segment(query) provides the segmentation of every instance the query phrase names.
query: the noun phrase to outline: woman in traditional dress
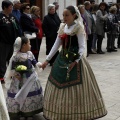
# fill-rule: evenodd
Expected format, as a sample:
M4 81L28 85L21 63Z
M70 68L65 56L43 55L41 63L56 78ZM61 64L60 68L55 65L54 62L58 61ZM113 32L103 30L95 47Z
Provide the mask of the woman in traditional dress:
M48 62L56 52L58 49L60 45L62 45L62 49L60 53L56 59L51 70L47 83L44 96L44 104L43 113L45 118L49 120L90 120L97 119L97 118L105 116L107 113L101 93L96 80L93 72L88 62L84 57L83 52L84 54L85 44L85 34L83 22L81 22L81 20L79 12L77 8L73 6L69 6L64 10L63 15L64 23L61 24L56 41L52 49L47 57L45 62L42 64L42 68L45 68L48 63Z
M37 63L34 56L30 50L31 47L30 42L26 37L18 37L15 42L14 45L14 52L10 60L10 62L5 75L5 85L8 90L7 93L7 105L9 114L11 119L15 120L19 120L19 117L24 117L28 118L31 117L31 119L34 115L39 113L43 111L43 95L42 88L40 82L40 81L38 78L38 76L35 70L37 70L34 68L37 68L41 66L39 62Z

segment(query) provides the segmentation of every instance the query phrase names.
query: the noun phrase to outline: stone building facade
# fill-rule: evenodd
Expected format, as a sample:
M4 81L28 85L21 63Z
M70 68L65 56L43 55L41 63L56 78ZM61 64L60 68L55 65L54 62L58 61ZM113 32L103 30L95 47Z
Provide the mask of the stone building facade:
M36 5L40 7L41 11L41 17L43 20L44 15L48 14L47 13L47 8L48 4L55 2L58 2L59 4L59 10L57 12L61 19L62 19L62 13L64 8L69 5L76 5L81 4L86 0L19 0L22 2L28 2L32 5L30 6L35 5ZM116 3L118 1L120 1L120 0L95 0L96 3L99 3L103 1L109 3L107 2L112 2ZM0 0L0 7L1 5L2 0ZM1 6L0 9L1 11Z

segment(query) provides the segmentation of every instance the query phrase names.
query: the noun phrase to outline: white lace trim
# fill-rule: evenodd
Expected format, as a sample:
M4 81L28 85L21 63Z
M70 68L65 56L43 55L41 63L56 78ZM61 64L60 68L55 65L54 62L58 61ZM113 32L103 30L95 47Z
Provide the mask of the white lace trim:
M78 31L81 31L79 32L85 34L84 28L82 27L83 26L78 23L73 24L75 25L70 26L70 28L68 28L67 24L63 23L61 23L60 28L58 32L59 35L61 35L65 33L68 35L74 36L73 35L77 34Z

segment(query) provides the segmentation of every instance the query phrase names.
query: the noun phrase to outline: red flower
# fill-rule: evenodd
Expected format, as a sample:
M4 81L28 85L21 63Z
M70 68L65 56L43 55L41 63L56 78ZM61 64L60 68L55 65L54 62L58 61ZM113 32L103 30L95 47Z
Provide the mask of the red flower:
M61 39L62 40L66 40L67 38L67 34L63 34L59 36Z
M67 45L68 41L68 35L64 33L65 34L63 34L59 36L61 39L63 48L65 49Z

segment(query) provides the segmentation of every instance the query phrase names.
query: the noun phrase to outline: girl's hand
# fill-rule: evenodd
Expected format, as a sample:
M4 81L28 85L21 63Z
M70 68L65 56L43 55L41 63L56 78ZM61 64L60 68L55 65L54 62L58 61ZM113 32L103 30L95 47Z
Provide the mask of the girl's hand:
M73 67L77 64L76 60L75 62L72 62L69 67L69 73L71 71Z
M45 69L48 64L48 62L46 60L41 66L44 71L44 67Z
M22 79L20 74L19 73L15 73L14 76L16 78L19 80L21 80Z

